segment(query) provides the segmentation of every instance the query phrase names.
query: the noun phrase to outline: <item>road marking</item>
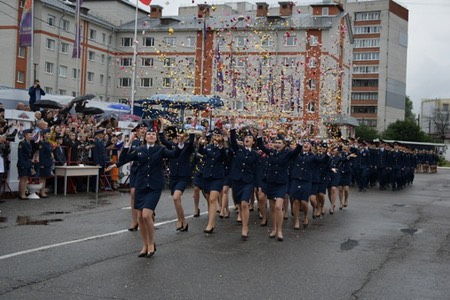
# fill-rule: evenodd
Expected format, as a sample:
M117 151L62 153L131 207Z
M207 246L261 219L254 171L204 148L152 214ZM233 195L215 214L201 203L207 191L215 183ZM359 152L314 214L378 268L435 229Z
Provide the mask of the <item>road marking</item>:
M72 244L87 241L105 237L117 235L123 233L128 232L128 229L118 230L114 232L83 238L54 244L35 248L16 252L0 256L0 260L8 259L9 258L26 254L58 247ZM173 218L173 220L169 220L157 223L155 223L155 227L157 227L175 222L178 220ZM186 219L192 218L194 216L192 215L186 217ZM207 214L207 211L200 214L200 215Z

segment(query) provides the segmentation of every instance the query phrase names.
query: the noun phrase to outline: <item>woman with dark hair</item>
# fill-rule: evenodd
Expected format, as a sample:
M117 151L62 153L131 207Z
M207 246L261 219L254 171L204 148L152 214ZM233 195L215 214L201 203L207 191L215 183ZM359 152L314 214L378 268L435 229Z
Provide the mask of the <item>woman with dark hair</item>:
M278 241L283 241L282 225L283 221L283 205L285 196L288 191L288 170L290 160L294 157L301 151L302 146L298 144L294 150L290 150L286 148L286 141L283 135L278 134L273 143L273 150L266 147L263 141L263 127L259 125L257 143L258 147L269 156L268 161L268 169L265 177L267 185L267 197L270 202L270 217L272 225L272 230L269 236L271 238L275 238L277 236Z
M49 128L42 130L41 135L40 141L37 143L39 154L38 170L37 171L39 177L42 184L42 187L39 194L40 198L48 198L48 196L45 192L46 180L47 178L52 176L52 170L54 163L53 154L53 150L52 146L49 141L51 136L51 132Z
M245 136L243 140L243 145L238 145L235 123L235 119L231 117L231 128L230 143L231 147L234 152L234 157L231 166L230 176L232 181L232 185L235 203L238 207L240 216L242 221L241 239L246 240L248 236L249 208L249 203L253 193L254 189L255 180L257 165L259 157L257 153L253 148L256 142L254 137L250 134Z
M153 214L159 201L164 186L163 163L163 158L174 158L178 157L184 145L180 144L173 150L169 150L158 143L158 135L151 126L145 134L145 144L136 148L132 151L129 151L131 145L136 138L135 134L131 135L130 139L122 151L119 163L111 165L105 170L107 171L131 161L135 161L139 162L136 178L135 204L134 208L138 210L138 222L143 243L143 247L138 256L139 257L149 257L153 256L156 250L154 239L154 227Z

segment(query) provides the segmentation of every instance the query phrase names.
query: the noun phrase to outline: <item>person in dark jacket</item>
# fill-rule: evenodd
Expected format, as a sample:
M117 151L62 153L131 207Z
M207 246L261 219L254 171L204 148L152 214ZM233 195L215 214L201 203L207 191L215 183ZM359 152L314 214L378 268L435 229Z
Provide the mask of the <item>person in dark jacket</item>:
M19 180L19 199L23 200L27 200L26 193L28 182L28 178L36 173L35 172L32 161L33 155L33 148L31 142L33 140L32 131L31 129L26 129L22 131L24 138L18 145L18 155L17 164Z
M32 111L36 111L40 109L36 107L35 107L34 103L41 100L41 96L43 96L46 94L44 90L40 87L40 83L39 80L35 80L34 85L30 87L28 93L30 97L29 98L29 104Z

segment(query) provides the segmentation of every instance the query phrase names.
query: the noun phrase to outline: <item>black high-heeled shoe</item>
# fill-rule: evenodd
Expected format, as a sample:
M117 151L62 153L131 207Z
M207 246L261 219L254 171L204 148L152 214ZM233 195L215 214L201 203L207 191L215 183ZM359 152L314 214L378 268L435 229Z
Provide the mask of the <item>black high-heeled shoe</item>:
M224 216L220 214L219 213L219 218L222 219L224 218Z
M139 253L138 257L142 258L140 257L146 257L147 255L147 253L145 252L140 252L142 253Z
M146 257L149 258L153 256L155 254L156 250L156 244L154 244L154 250L151 252L147 252Z
M248 233L247 235L241 234L241 239L244 241L246 241L248 237Z
M137 231L138 229L139 224L134 225L136 226L130 227L129 226L128 231L133 232L133 231Z
M188 232L188 231L189 226L187 222L186 225L179 230L181 232Z
M267 218L265 222L260 224L261 227L266 227L268 224Z
M200 215L200 209L197 209L197 213L192 216L194 217L199 217Z
M204 233L211 234L213 233L214 229L214 227L212 227L212 228L208 230L209 229L205 229L204 232Z
M277 239L280 243L281 242L283 241L283 236L278 236Z

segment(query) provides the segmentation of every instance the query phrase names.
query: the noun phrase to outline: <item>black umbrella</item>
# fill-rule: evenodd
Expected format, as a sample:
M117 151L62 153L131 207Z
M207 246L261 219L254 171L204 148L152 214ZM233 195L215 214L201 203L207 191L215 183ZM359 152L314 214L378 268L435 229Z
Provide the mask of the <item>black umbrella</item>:
M72 103L76 103L84 101L90 100L96 97L95 96L94 94L87 94L85 95L78 96L72 99L71 102Z
M94 107L86 107L88 108L84 108L84 110L82 112L83 114L88 115L94 115L103 114L104 112L104 110L100 108Z
M42 99L34 103L34 106L41 108L52 109L58 109L62 108L61 104L55 101L51 100Z

